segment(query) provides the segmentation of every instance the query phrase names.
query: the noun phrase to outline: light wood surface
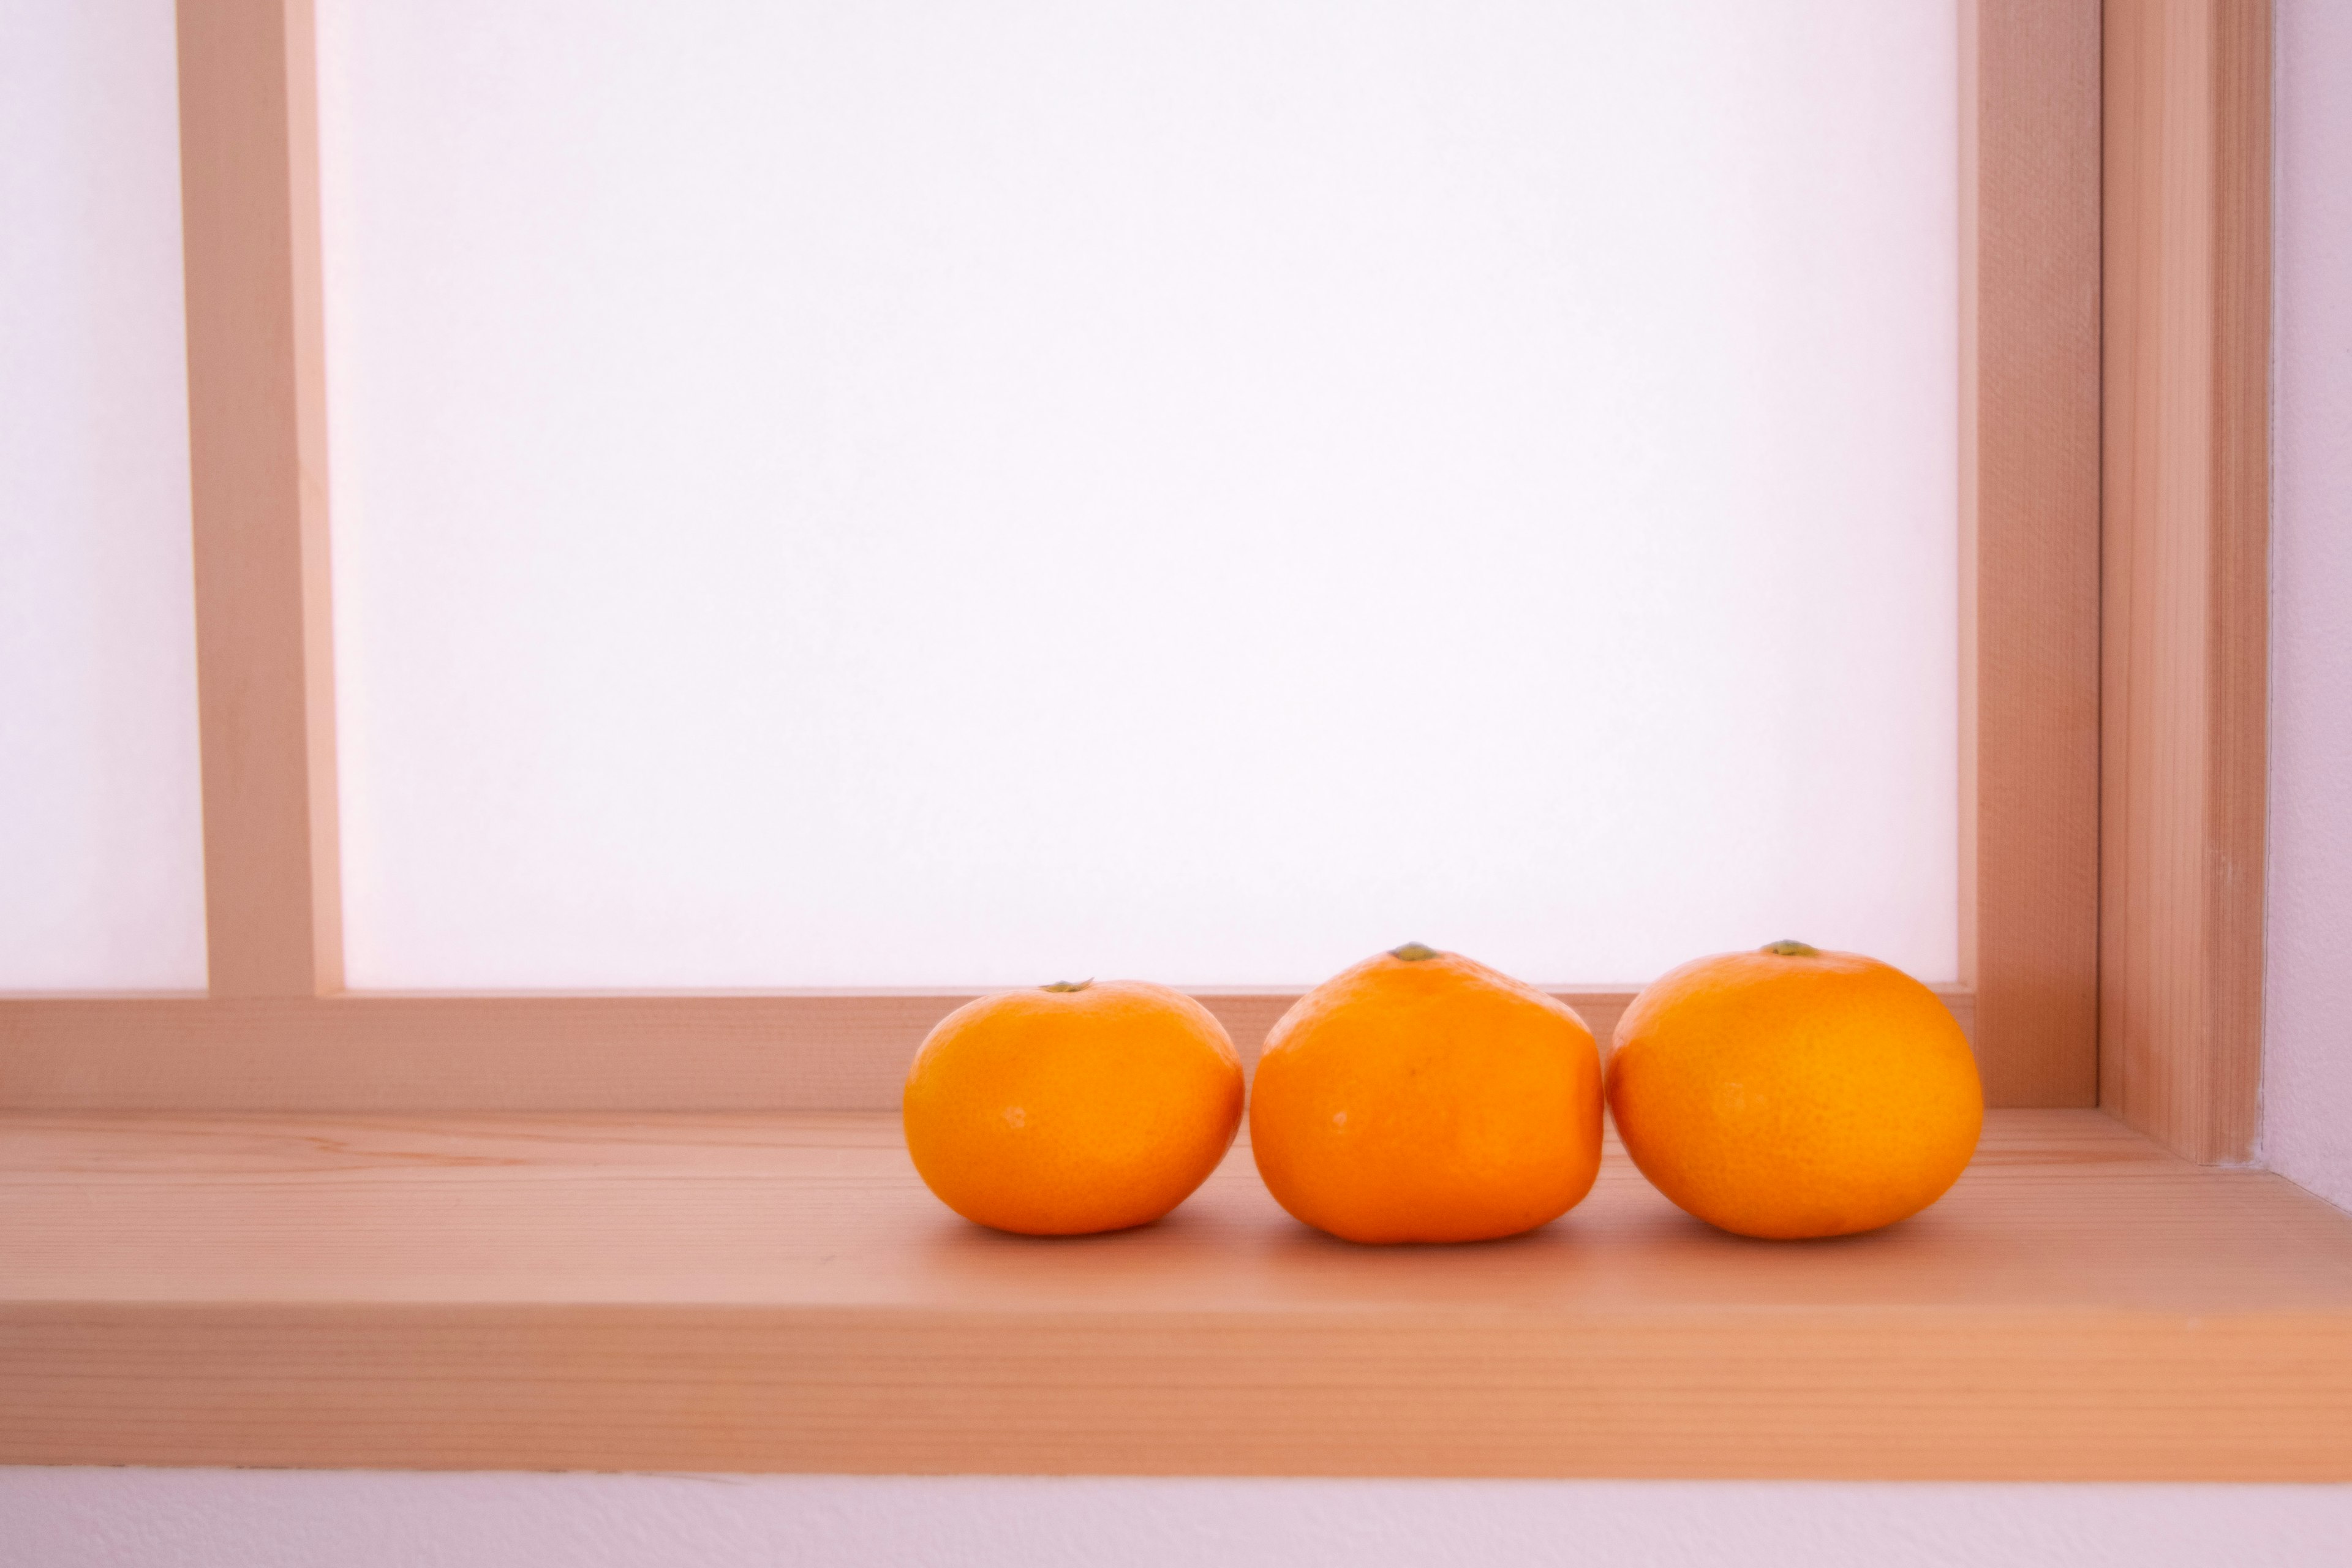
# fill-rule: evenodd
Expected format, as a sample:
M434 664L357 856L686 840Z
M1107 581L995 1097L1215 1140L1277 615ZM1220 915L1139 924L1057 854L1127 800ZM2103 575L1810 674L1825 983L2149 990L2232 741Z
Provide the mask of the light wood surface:
M2352 1479L2352 1219L2270 1174L2190 1166L2094 1111L1998 1113L1975 1165L1943 1204L1886 1233L1821 1244L1761 1244L1717 1234L1672 1211L1612 1147L1592 1197L1534 1237L1468 1247L1360 1248L1316 1236L1280 1215L1239 1149L1199 1194L1160 1226L1108 1237L1045 1242L988 1234L953 1218L919 1187L888 1116L330 1118L0 1116L0 1462L764 1470L2100 1479Z
M912 1053L931 1026L974 993L908 992L892 994L642 994L506 996L347 994L317 999L20 998L0 1001L0 1108L26 1110L895 1110ZM1252 1064L1267 1031L1297 997L1296 992L1198 992ZM1633 991L1564 988L1554 993L1577 1009L1605 1046ZM1965 1032L1972 1026L1972 998L1948 987L1940 993Z
M1964 0L1961 8L1961 976L1977 993L1979 1060L1994 1104L2085 1107L2096 1103L2099 784L2100 0Z
M2257 0L2112 0L2105 16L2105 509L2101 1102L2168 1146L2203 1161L2238 1161L2252 1155L2259 1118L2266 663L2271 10Z
M341 986L342 967L326 503L325 403L314 47L310 0L183 0L178 8L181 154L197 655L209 986L220 997L308 996Z

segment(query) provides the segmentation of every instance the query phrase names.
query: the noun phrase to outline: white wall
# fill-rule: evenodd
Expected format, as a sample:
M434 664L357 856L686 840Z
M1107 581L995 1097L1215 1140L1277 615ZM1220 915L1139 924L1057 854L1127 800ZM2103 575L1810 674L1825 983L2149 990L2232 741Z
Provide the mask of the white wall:
M2340 1565L2352 1535L2352 1489L1664 1484L1209 1482L730 1479L0 1469L0 1568L562 1568L763 1564L1297 1564L1607 1563L1630 1568L1842 1568L1852 1565ZM2333 0L2282 0L2276 571L2266 1152L2276 1167L2342 1204L2352 1198L2352 8ZM13 383L0 390L13 416L28 395ZM32 14L21 0L6 0L10 25Z
M2086 1487L1773 1484L941 1479L0 1470L0 1568L2339 1568L2352 1536L2352 1489L2306 1487Z
M2339 1205L2352 1208L2352 6L2336 0L2293 0L2279 6L2280 68L2277 91L2271 755L2263 1154L2267 1163Z

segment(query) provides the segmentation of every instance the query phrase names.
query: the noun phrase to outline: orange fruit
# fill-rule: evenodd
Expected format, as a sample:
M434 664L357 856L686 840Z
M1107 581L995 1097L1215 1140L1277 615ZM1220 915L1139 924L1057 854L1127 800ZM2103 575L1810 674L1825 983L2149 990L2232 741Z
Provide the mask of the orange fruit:
M1253 1156L1270 1193L1295 1218L1347 1240L1372 1243L1474 1241L1516 1235L1555 1220L1587 1194L1597 1173L1601 1131L1601 1072L1595 1037L1573 1010L1538 990L1463 957L1412 943L1354 966L1307 993L1272 1029L1258 1063L1249 1107Z
M1028 1235L1073 1235L1143 1226L1166 1215L1200 1185L1227 1152L1240 1123L1245 1092L1242 1063L1223 1027L1200 1003L1163 985L1126 981L1062 984L986 996L958 1008L930 1031L911 1064L901 1107L908 1149L926 1185L957 1214L983 1226Z
M1706 957L1671 971L1637 995L1618 1024L1607 1078L1610 1106L1624 1147L1644 1175L1680 1208L1727 1231L1766 1238L1819 1237L1876 1229L1918 1212L1952 1186L1971 1157L1982 1125L1983 1094L1970 1047L1948 1011L1927 986L1888 964L1863 956L1782 942L1759 951Z

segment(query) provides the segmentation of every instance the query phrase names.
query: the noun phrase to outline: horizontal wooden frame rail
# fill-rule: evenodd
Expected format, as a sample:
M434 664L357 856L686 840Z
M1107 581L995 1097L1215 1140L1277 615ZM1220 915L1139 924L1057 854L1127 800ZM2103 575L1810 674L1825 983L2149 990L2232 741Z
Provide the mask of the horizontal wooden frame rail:
M0 1008L0 1062L5 1062L5 1104L26 1110L425 1111L894 1110L915 1047L938 1021L975 992L907 991L895 993L626 994L594 995L347 994L320 998L101 997L20 999ZM1199 992L1252 1067L1266 1033L1298 994L1271 991ZM1586 988L1557 991L1606 1042L1633 992ZM1950 986L1938 991L1965 1032L1973 1030L1972 997Z

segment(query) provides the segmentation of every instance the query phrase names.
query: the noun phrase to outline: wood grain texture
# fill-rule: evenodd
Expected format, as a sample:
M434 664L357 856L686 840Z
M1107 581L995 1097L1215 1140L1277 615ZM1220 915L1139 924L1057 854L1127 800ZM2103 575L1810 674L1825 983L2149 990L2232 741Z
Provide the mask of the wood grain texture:
M308 996L341 986L342 972L326 513L324 366L314 55L310 0L183 0L178 8L181 144L198 679L209 984L217 996Z
M2271 11L2261 0L2111 0L2105 13L2105 490L2101 1055L2101 1103L2168 1146L2199 1160L2233 1163L2252 1156L2259 1115L2266 668Z
M958 1222L920 1189L887 1116L338 1118L0 1116L0 1462L760 1470L2345 1480L2352 1478L2352 1219L2271 1174L2194 1167L2092 1110L1996 1114L1976 1163L1943 1204L1888 1232L1822 1244L1763 1244L1720 1235L1672 1211L1612 1146L1593 1196L1563 1221L1517 1241L1461 1247L1360 1248L1316 1236L1279 1214L1239 1149L1199 1194L1157 1227L1054 1242L994 1236Z
M908 1061L929 1028L975 993L908 992L881 994L459 995L345 994L323 998L231 1000L200 997L0 998L0 1109L106 1110L691 1110L896 1109ZM1297 992L1200 992L1249 1062ZM1606 1045L1632 990L1559 989ZM1948 987L1939 992L1966 1032L1972 1026L1972 998Z
M1978 995L1978 1056L1994 1104L2089 1107L2096 1102L2099 825L2100 20L2098 0L1964 0L1961 8L1961 974Z

